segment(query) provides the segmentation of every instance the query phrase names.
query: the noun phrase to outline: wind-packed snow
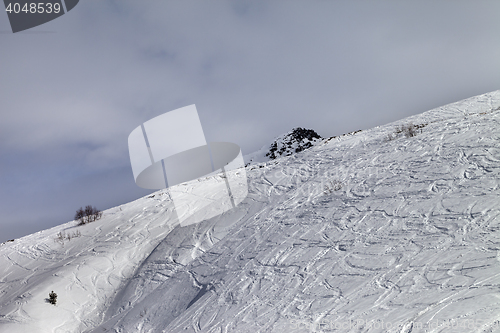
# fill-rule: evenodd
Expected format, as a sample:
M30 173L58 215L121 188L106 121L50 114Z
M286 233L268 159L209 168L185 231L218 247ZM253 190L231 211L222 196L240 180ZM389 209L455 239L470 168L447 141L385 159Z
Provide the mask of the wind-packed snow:
M247 167L249 195L238 207L220 216L186 227L179 226L168 194L164 191L106 211L100 220L78 227L72 222L0 245L0 332L407 332L500 332L500 199L500 90L442 107L384 126L322 141L309 149L290 156ZM399 125L416 124L416 136L394 135ZM52 289L59 295L55 306L44 301ZM225 181L219 176L204 178L208 192L213 183ZM57 239L60 231L71 238Z

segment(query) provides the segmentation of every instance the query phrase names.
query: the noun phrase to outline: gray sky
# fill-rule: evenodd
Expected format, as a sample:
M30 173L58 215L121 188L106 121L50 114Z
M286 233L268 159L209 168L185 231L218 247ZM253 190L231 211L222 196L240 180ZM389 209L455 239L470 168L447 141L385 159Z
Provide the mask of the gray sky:
M130 132L141 123L165 112L196 103L207 140L235 142L241 146L244 154L255 151L278 135L298 126L314 129L324 137L384 124L446 104L500 88L500 1L435 1L364 1L266 0L238 1L82 0L72 11L52 22L12 35L6 13L0 15L0 242L27 234L72 220L77 208L90 204L102 210L131 201L151 192L137 187L134 182L128 154L127 139Z

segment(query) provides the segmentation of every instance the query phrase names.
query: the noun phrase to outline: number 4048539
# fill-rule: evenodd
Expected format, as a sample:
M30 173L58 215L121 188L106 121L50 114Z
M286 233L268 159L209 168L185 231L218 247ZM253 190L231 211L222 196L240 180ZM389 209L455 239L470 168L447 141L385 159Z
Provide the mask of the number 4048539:
M22 6L18 3L9 3L5 10L10 14L13 13L22 13L20 12L33 14L38 13L59 13L61 10L61 5L58 3L52 4L54 3L26 3Z

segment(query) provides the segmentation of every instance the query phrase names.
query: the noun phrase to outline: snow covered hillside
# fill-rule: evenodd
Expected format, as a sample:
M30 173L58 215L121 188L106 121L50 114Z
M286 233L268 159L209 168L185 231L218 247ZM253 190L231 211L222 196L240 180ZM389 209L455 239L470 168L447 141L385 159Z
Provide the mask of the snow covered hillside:
M237 208L202 223L181 227L177 224L172 202L164 190L105 212L100 220L78 227L72 222L0 245L0 332L399 332L500 332L500 144L500 90L442 107L383 126L335 138L325 139L302 153L247 167L249 195ZM212 184L225 181L219 176L204 178L208 192ZM44 300L52 290L59 295L55 307ZM407 137L400 126L414 124Z

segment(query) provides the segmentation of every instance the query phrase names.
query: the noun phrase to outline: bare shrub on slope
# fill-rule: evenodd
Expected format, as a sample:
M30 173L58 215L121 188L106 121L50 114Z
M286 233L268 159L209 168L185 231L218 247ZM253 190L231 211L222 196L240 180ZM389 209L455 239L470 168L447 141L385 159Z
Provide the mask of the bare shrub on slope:
M102 214L103 213L96 208L89 205L88 204L85 208L85 209L80 208L76 211L75 218L74 216L75 221L79 221L78 225L83 225L97 220L101 218Z

